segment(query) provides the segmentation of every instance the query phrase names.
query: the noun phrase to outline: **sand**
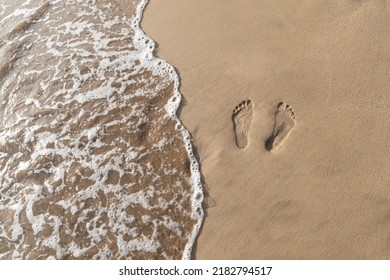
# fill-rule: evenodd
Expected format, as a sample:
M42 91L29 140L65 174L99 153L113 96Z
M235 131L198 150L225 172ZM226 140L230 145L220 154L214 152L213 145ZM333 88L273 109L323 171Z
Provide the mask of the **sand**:
M158 56L168 61L177 68L181 78L181 92L185 98L180 117L187 128L191 131L201 165L205 185L209 192L207 216L197 242L195 257L199 259L390 259L390 156L389 94L390 86L390 1L316 0L309 1L263 0L234 1L230 0L167 0L161 1L151 0L145 12L141 28L159 44ZM248 134L248 145L241 150L236 144L232 116L234 108L244 100L252 100L253 116ZM295 114L294 126L276 149L267 149L266 145L276 126L275 113L280 102L290 105Z

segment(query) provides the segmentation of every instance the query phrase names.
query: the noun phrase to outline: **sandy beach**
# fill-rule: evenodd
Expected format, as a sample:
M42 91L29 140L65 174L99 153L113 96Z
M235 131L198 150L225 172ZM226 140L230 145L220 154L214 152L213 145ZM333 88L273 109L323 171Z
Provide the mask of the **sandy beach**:
M141 25L146 34L158 43L157 55L174 66L181 77L181 92L185 99L179 117L192 134L194 144L197 150L204 182L208 190L206 216L194 254L195 259L390 259L390 253L390 144L389 106L390 72L390 48L389 1L347 1L327 0L299 1L277 0L248 1L218 0L213 1L199 0L163 1L151 0L145 11ZM247 110L244 128L239 128L242 139L237 144L233 122L233 111ZM269 151L265 145L275 130L278 137L284 136L278 146ZM280 118L275 115L279 102L283 102ZM239 104L247 100L251 101L236 109Z

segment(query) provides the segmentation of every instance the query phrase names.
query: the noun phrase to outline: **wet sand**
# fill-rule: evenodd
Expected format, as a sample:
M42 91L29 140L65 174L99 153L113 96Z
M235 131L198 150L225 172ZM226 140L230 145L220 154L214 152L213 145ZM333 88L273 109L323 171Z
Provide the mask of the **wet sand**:
M179 105L178 78L172 66L153 57L154 44L138 27L145 1L118 0L100 1L4 1L0 1L0 248L0 259L190 259L192 246L202 220L200 174L189 141L189 135L175 115Z
M196 259L390 259L390 174L388 170L390 163L390 127L388 123L390 98L390 29L389 20L390 10L388 1L308 1L292 2L287 0L267 1L200 0L164 1L151 0L145 12L142 29L159 44L158 56L166 60L177 68L181 78L181 92L185 97L180 118L193 135L209 196L207 214L197 245ZM244 100L250 100L253 105L253 117L247 135L247 147L237 147L232 111ZM294 125L275 150L266 145L278 127L276 110L280 101L294 112Z

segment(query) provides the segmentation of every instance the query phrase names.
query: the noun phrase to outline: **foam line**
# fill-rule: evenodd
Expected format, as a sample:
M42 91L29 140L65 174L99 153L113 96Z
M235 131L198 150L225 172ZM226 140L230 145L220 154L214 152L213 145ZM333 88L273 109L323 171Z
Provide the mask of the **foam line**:
M201 181L201 176L198 162L194 154L192 146L190 133L184 126L176 114L181 102L181 93L179 92L180 80L178 75L173 66L166 61L153 56L153 54L155 47L155 42L143 32L140 25L148 0L142 0L137 8L136 15L132 22L132 26L135 31L134 41L134 45L140 52L145 60L142 62L153 71L162 75L167 74L174 80L174 93L165 106L165 108L170 116L176 121L176 129L180 131L182 135L190 161L191 177L191 184L193 193L192 198L192 211L191 215L193 219L197 221L192 232L191 237L185 248L182 258L184 260L191 259L192 249L200 230L204 216L202 205L203 199L203 187Z

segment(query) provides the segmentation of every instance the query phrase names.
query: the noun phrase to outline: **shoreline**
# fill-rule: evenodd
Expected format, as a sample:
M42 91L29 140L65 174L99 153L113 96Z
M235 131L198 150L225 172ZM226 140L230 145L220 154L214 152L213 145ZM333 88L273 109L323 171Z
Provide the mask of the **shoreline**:
M139 25L146 0L106 1L69 3L56 0L49 5L41 0L33 3L20 1L3 7L0 13L5 27L6 39L0 50L4 55L0 65L2 93L0 103L2 115L0 137L0 202L1 230L0 259L189 259L194 241L203 217L201 206L202 194L198 164L193 155L189 134L176 115L181 96L178 91L179 79L173 67L165 61L153 56L154 42L140 29Z
M191 173L190 181L193 193L191 198L192 208L191 218L197 221L192 231L189 243L186 244L182 257L183 260L191 259L193 248L204 220L204 215L202 207L203 197L203 187L198 159L194 153L190 133L187 128L183 125L178 115L180 111L182 96L179 90L180 86L180 79L179 75L174 67L166 61L158 57L155 53L156 46L152 38L147 35L141 27L141 23L143 19L145 10L148 5L150 0L142 0L137 7L137 13L134 19L133 26L141 36L153 46L152 48L143 47L148 51L149 51L153 61L156 60L159 62L154 65L159 65L158 68L162 69L166 68L166 71L174 82L173 94L165 106L167 112L176 122L176 127L181 133L190 164L189 168ZM134 44L136 45L137 41L141 41L140 36L134 36Z

